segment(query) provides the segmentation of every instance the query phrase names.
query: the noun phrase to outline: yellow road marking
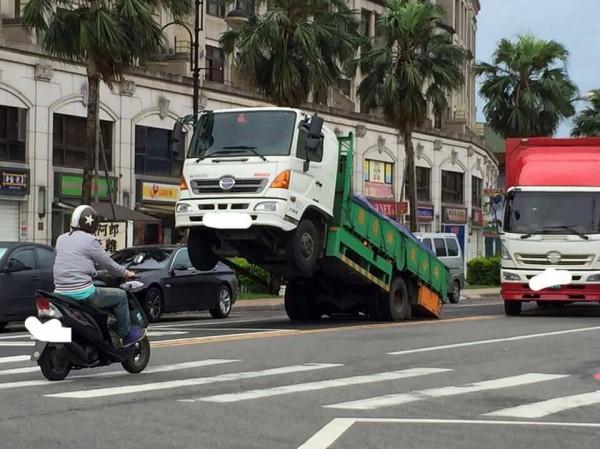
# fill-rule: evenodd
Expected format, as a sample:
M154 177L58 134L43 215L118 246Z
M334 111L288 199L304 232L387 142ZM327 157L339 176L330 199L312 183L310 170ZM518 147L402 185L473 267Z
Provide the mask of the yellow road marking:
M225 335L208 337L197 337L183 340L161 342L161 341L151 343L152 348L172 347L199 344L253 339L281 337L291 335L306 335L331 332L342 331L377 329L396 327L415 326L429 324L439 324L482 320L496 318L505 314L499 314L495 315L487 315L455 318L431 321L401 322L396 322L384 324L364 324L366 325L332 327L315 329L295 330L270 331L248 334Z

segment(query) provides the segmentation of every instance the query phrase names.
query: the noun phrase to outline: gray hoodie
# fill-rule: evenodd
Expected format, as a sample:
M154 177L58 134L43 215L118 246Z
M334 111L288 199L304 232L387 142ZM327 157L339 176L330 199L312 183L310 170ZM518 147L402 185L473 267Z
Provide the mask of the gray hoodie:
M72 297L76 299L84 299L94 293L93 279L96 275L95 263L102 269L106 270L114 276L125 276L126 268L114 262L93 235L82 231L79 230L63 234L57 239L55 252L54 275L55 291Z

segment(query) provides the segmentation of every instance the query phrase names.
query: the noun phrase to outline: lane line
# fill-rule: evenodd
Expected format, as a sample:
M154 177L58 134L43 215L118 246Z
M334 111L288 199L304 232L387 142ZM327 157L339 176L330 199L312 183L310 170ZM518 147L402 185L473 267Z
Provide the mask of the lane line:
M386 353L389 355L402 355L441 350L473 346L489 344L501 342L516 341L536 338L575 333L586 332L600 330L600 326L596 326L590 327L547 332L534 334L528 334L516 336L484 340L466 342L451 344L419 348L390 352Z
M0 347L30 347L35 346L35 341L27 342L12 342L0 341Z
M104 388L59 393L44 395L48 397L71 398L82 399L122 395L140 392L163 390L231 381L271 376L338 367L339 366L344 366L340 364L312 363L307 364L288 366L263 370L225 374L209 377L185 379L170 381L155 382L151 383Z
M342 387L408 378L444 372L453 371L452 369L434 368L413 368L405 370L385 372L334 379L282 386L263 389L258 389L237 393L215 395L196 399L197 401L201 401L221 403L227 403L294 393L320 390L324 389Z
M517 421L481 420L451 419L421 419L399 418L335 418L326 425L297 449L329 449L352 425L357 423L404 424L469 424L495 426L522 426L545 427L586 428L600 428L600 423L571 422Z
M34 380L32 381L20 381L14 382L0 383L0 390L19 388L44 385L49 385L53 382L46 380ZM70 380L63 380L60 384L70 382Z
M33 339L33 338L30 334L26 333L22 333L24 334L10 335L6 335L0 336L0 340L13 339L21 338L25 338L29 337Z
M275 317L259 319L248 319L234 320L226 319L222 320L208 319L202 322L187 322L183 323L167 324L152 325L148 328L153 329L159 329L167 327L183 327L190 326L197 327L215 325L222 323L225 324L235 324L253 322L280 321L283 319L288 320L287 316L282 315L279 317Z
M3 363L12 363L25 361L30 360L31 355L21 355L17 356L0 357L0 364Z
M37 366L16 368L5 370L0 371L0 376L12 375L17 374L23 374L35 372L40 372L40 368L36 365Z
M569 375L560 375L533 373L529 373L521 375L513 376L468 384L461 386L454 386L440 387L407 393L392 394L360 400L322 406L326 408L354 410L371 410L405 404L431 398L438 398L456 396L463 394L493 390L511 387L516 387L534 383L558 379L569 377Z
M359 330L382 329L428 325L435 325L448 324L472 321L478 321L490 319L496 319L504 316L503 312L502 314L452 318L433 321L434 320L424 320L404 322L395 322L387 324L373 324L341 326L324 328L280 331L236 334L231 334L219 336L205 337L198 337L187 339L180 339L169 341L160 341L151 343L152 348L158 348L220 342L242 340L247 340L261 338L269 338L287 336L310 335L315 334Z
M545 416L580 407L588 406L600 403L600 390L592 392L555 398L552 399L499 410L494 412L484 414L483 416L493 416L523 418L540 418Z

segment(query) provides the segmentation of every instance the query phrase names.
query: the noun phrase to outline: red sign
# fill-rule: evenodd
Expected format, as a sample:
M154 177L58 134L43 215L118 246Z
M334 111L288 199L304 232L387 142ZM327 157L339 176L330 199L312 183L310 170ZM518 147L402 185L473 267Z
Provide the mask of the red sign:
M394 218L396 218L398 214L398 207L399 203L395 202L380 201L372 200L368 200L378 211L387 216Z
M482 226L483 224L483 214L481 210L479 209L473 209L472 211L472 215L473 225L478 226Z

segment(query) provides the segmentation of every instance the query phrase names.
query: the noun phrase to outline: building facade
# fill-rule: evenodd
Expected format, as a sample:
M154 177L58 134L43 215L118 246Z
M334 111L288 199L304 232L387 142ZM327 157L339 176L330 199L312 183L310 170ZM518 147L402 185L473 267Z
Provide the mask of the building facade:
M68 219L81 194L82 167L85 150L85 128L87 85L84 68L45 57L23 31L14 8L6 9L4 0L0 33L0 173L3 179L0 194L0 240L24 240L51 243L68 228ZM97 188L100 200L107 199L110 191L118 204L160 218L160 223L135 223L134 243L177 241L173 215L183 161L170 159L168 153L170 134L176 119L192 112L192 83L189 75L189 49L178 25L164 28L173 48L166 54L127 74L125 81L111 89L101 85L101 127L109 180L101 179ZM456 232L469 259L484 253L481 206L483 188L495 188L498 171L497 161L482 139L474 133L474 85L453 97L449 116L435 118L414 135L417 169L419 222L422 231ZM404 186L405 155L402 138L377 115L362 114L355 96L356 80L340 80L339 87L324 98L311 98L304 109L319 112L330 127L340 134L355 133L356 153L353 191L365 196L383 212L406 224L410 221ZM220 3L205 0L205 31L202 35L204 67L223 70L206 70L202 81L200 103L203 109L270 105L266 99L244 87L243 81L228 61L222 61L218 55L218 34L226 29ZM371 27L382 6L364 0L360 6ZM475 16L474 4L456 0ZM468 110L468 115L454 114L455 108ZM157 20L167 24L167 18L157 15Z

